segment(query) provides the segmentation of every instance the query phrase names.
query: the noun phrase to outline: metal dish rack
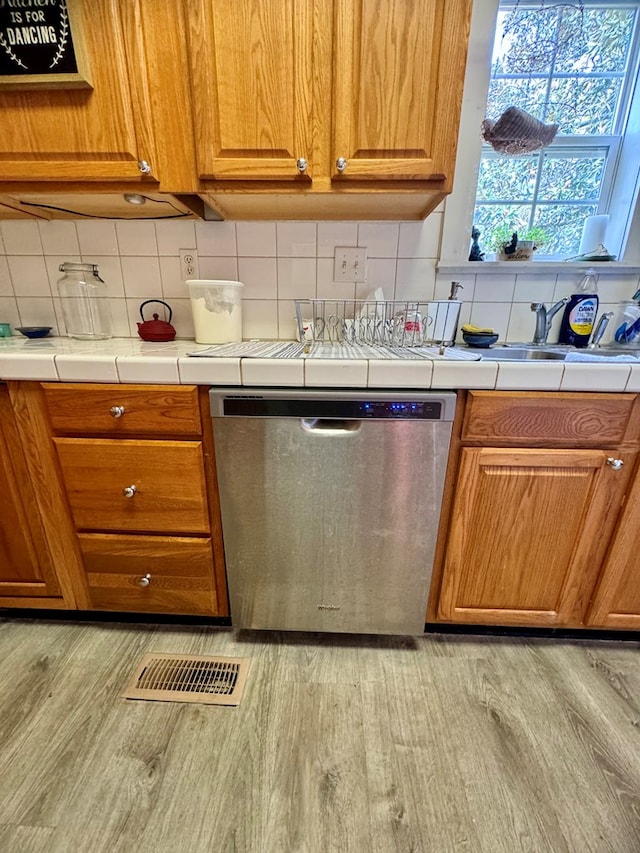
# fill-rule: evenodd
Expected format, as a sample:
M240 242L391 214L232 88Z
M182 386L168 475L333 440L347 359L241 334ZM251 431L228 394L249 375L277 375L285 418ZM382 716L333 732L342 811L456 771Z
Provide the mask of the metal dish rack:
M457 332L461 302L452 300L430 301L397 301L343 300L307 299L295 301L298 335L300 342L405 347L434 346L449 346L454 343Z

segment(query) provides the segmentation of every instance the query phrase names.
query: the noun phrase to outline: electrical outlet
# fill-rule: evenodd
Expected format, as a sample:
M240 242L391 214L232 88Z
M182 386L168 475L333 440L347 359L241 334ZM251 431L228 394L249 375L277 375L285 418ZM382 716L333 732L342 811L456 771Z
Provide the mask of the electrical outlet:
M366 248L358 248L336 247L334 254L334 282L364 282L366 279L366 266L367 252Z
M184 280L191 279L199 279L198 255L196 250L192 250L180 249L179 252L181 276Z

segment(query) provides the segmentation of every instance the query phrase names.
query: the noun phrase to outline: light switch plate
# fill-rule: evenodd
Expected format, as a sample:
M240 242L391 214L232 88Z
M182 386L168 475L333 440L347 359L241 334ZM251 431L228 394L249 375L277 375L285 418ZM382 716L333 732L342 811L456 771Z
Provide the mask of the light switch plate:
M342 247L336 247L334 254L334 282L347 282L349 283L366 281L366 266L367 252L366 248Z

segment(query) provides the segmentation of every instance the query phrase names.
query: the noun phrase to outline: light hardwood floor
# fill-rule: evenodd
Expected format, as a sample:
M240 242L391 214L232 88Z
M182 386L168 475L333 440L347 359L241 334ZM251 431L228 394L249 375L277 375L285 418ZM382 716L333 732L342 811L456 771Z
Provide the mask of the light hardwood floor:
M640 849L640 646L636 643L437 636L414 639L240 632L205 627L52 623L5 619L0 622L0 853L261 853L447 853L454 850L475 853L638 853ZM146 651L251 656L252 668L242 704L236 708L125 701L118 696L136 661Z

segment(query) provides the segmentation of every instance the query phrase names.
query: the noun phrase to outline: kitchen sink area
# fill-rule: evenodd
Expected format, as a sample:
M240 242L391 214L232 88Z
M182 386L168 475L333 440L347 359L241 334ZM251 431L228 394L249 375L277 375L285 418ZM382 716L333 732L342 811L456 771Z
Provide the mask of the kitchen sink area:
M563 361L568 359L572 361L589 360L587 361L614 359L618 361L622 359L636 361L640 355L640 350L620 347L577 348L551 344L543 346L532 344L511 345L506 344L481 351L480 361L514 361L518 362L537 361Z

